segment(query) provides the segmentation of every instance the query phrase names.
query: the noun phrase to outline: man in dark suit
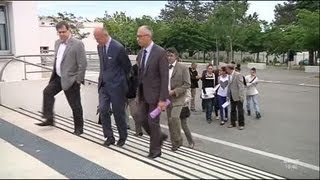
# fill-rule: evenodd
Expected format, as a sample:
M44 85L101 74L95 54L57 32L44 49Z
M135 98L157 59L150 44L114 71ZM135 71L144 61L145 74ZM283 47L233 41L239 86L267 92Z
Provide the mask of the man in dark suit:
M103 129L104 137L107 138L103 145L109 146L115 143L115 139L113 135L111 124L110 103L112 104L112 110L113 114L119 134L119 139L117 143L118 146L124 146L127 136L127 124L125 118L125 111L126 95L128 91L128 85L127 78L131 68L131 63L128 56L125 51L125 48L118 42L110 37L107 30L101 27L97 27L94 31L94 36L99 46L97 46L100 62L100 71L98 81L99 105L99 113Z
M139 113L139 118L142 123L142 125L145 130L150 136L149 158L155 158L161 156L161 146L164 140L166 140L168 136L161 132L160 124L160 120L159 116L151 118L149 114L156 108L160 108L163 112L166 108L166 100L168 97L168 71L168 62L165 50L161 47L155 44L152 40L153 33L150 27L146 26L142 26L138 28L137 35L137 39L138 43L142 48L138 54L137 59L139 66L139 85L138 89Z
M80 91L80 87L81 83L84 83L85 71L86 71L87 63L84 45L81 41L72 37L69 24L67 22L61 21L56 25L56 29L59 35L59 39L55 43L55 55L54 66L52 74L49 83L46 87L43 92L43 117L47 120L41 123L37 123L37 125L42 126L50 126L54 125L53 114L53 108L55 99L54 96L63 90L65 94L69 104L73 112L74 122L74 134L79 135L83 133L83 112L81 102Z

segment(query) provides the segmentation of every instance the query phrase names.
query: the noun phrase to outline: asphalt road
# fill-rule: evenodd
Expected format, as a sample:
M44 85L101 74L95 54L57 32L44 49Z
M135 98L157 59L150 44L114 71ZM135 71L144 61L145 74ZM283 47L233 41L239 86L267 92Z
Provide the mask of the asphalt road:
M207 152L229 159L271 172L289 178L319 178L319 87L305 86L298 84L305 83L315 85L319 85L319 77L315 74L309 74L296 70L283 70L275 68L271 68L264 70L258 70L259 79L269 81L259 83L258 88L260 95L261 119L257 120L253 117L244 116L246 124L245 129L241 131L235 128L229 129L226 125L220 126L219 121L215 120L212 124L208 124L205 119L205 115L201 110L201 100L199 96L200 89L198 89L196 103L197 112L193 112L189 120L189 125L195 137L196 147L194 148ZM162 115L162 123L166 125L166 116L164 112ZM246 75L249 70L243 67L242 73ZM203 67L198 70L202 71ZM201 80L199 84L201 87Z

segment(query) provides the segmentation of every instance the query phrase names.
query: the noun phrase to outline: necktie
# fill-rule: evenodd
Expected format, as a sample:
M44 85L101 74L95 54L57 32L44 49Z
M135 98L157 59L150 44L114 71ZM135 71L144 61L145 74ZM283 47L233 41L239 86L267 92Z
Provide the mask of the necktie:
M173 66L171 63L169 66L169 68L170 70Z
M141 64L141 68L142 72L144 72L146 59L147 50L144 50Z

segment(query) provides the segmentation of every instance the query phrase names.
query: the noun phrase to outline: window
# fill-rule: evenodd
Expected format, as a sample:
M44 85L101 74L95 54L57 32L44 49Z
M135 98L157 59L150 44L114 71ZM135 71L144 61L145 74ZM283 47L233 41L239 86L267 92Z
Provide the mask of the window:
M8 53L9 51L9 46L8 29L7 14L6 10L6 6L0 4L0 55L6 52Z

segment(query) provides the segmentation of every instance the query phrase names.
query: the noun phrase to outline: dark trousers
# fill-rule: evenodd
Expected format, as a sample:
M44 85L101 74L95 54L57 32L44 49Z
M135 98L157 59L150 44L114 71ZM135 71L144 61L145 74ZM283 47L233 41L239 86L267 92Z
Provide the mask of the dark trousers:
M149 153L156 154L161 153L161 142L164 138L165 134L161 132L160 121L160 115L152 119L149 114L159 105L155 104L149 104L145 101L143 97L141 97L140 96L138 105L139 109L139 116L138 120L141 122L142 126L150 137L150 140Z
M226 101L227 98L219 95L217 95L218 101L220 112L220 119L221 121L225 121L224 118L226 118L227 120L228 116L228 107L224 108L222 106Z
M107 138L114 138L113 133L111 122L111 104L112 106L112 111L118 132L119 132L119 139L124 140L126 140L127 136L127 128L125 108L126 99L125 95L121 90L117 91L108 89L108 87L101 86L99 90L99 114L103 130L104 137Z
M214 105L214 98L209 98L211 99L203 99L204 105L206 112L206 120L212 120L212 113Z
M238 125L240 126L244 126L245 124L244 119L243 102L239 101L233 101L232 97L231 100L231 124L234 126L236 126L236 120L238 120Z
M80 84L79 84L75 82L69 89L64 91L65 95L73 113L74 122L74 126L75 130L83 130L83 112L81 103L80 88ZM55 76L49 83L43 91L43 117L47 119L47 121L53 121L53 109L55 100L54 96L59 93L62 89L61 84L61 78L57 75L55 75Z

